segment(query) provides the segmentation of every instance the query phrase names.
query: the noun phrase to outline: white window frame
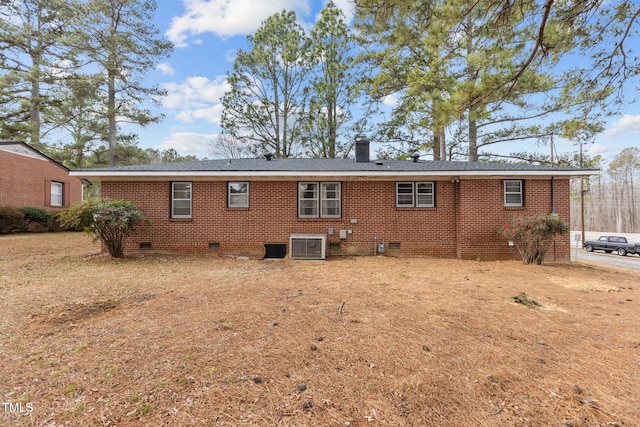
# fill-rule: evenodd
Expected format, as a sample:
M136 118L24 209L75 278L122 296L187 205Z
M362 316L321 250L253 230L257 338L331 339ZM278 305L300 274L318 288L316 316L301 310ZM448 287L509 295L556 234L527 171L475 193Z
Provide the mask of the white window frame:
M320 210L319 210L321 218L341 218L341 182L320 182ZM336 206L332 206L333 209L337 209L337 213L331 214L328 213L328 209L330 209L330 205L338 205ZM332 192L336 193L336 197L329 197L327 193ZM329 186L333 186L337 186L331 190L328 189Z
M413 182L396 182L396 207L400 208L407 207L414 207L415 193L415 187ZM400 189L401 185L405 191L401 192L400 193ZM410 190L410 193L406 192L406 190Z
M524 190L523 192L524 185L523 180L504 180L504 207L520 207L524 206ZM519 201L517 202L508 200L510 196L519 196ZM516 182L518 186L518 190L516 191L512 188L507 188Z
M192 209L193 187L193 183L190 181L176 181L171 183L171 218L181 219L188 218L192 218ZM176 202L188 201L189 214L175 214ZM189 184L189 197L176 197L176 185L184 185ZM184 208L184 206L180 206L180 208ZM186 191L184 190L177 190L180 191Z
M319 190L319 182L298 182L298 218L318 218ZM313 212L310 214L305 214L303 209L312 208ZM302 197L306 193L311 193L312 197ZM314 189L310 189L306 186L309 186L312 185ZM312 202L310 203L302 203L304 202Z
M435 183L431 181L429 182L424 181L420 181L415 183L415 195L416 207L435 207ZM429 190L421 192L419 186L424 185ZM421 196L427 197L429 201L423 202L425 201L421 202Z
M249 206L250 183L247 181L230 181L227 186L228 188L227 192L228 208L248 208ZM238 192L232 193L232 187L235 185L246 185L246 191L242 192Z
M396 183L396 208L410 208L414 207L427 208L435 207L435 182L431 181L401 181ZM428 196L428 201L423 201L421 196ZM422 186L429 191L421 191L421 186ZM405 192L400 192L401 185L405 190ZM409 188L411 192L406 192Z
M306 181L302 182L298 182L298 218L341 218L341 203L342 199L341 182L337 181L328 181L324 182L312 181ZM337 213L331 215L327 211L330 204L337 204ZM312 214L303 213L303 209L307 209L312 207ZM338 187L329 191L329 185L335 185ZM334 197L329 197L329 192L335 192ZM311 193L311 197L303 197L306 193Z
M64 187L63 183L59 182L51 182L50 191L50 205L56 207L63 207L63 193Z

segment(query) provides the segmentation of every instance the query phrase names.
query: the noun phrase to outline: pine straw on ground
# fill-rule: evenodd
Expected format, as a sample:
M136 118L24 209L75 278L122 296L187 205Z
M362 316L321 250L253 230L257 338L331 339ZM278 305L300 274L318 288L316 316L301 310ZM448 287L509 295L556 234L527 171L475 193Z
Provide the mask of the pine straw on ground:
M416 258L363 257L333 258L325 262L248 260L208 256L144 255L115 260L96 254L100 247L82 233L0 236L0 399L15 409L0 408L0 425L93 425L116 426L160 425L357 426L390 425L427 426L640 426L640 272L586 264L560 263L527 266L519 262L485 262ZM513 301L520 294L542 305L527 307ZM15 412L17 402L33 411Z

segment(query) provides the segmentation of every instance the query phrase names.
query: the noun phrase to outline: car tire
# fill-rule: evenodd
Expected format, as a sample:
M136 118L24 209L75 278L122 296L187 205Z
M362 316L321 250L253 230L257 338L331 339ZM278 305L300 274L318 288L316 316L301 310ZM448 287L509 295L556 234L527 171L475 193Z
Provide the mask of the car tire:
M589 252L593 252L593 246L591 245L586 245L585 248L586 251Z
M618 248L617 250L617 254L621 256L625 256L627 255L627 251L623 248Z

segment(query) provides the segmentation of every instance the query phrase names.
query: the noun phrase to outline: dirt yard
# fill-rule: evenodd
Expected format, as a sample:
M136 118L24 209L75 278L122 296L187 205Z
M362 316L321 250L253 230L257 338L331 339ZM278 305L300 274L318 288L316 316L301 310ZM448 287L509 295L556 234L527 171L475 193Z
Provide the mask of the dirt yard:
M324 262L261 260L154 254L111 260L83 233L0 235L0 425L207 426L575 426L640 426L640 272L583 264L548 264L527 267L520 262L485 262L415 258L364 257L334 258ZM524 306L531 299L542 306Z

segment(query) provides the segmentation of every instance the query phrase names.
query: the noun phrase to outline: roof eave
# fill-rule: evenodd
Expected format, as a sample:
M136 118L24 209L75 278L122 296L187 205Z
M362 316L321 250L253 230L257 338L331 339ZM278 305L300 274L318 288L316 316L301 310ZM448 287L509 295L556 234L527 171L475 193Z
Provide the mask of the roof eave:
M205 179L210 178L217 179L232 178L250 178L268 180L280 179L321 178L328 178L365 179L376 180L395 179L399 177L427 177L431 178L440 177L445 179L455 177L473 179L509 177L552 177L575 178L600 174L598 169L574 169L572 170L504 170L430 171L399 171L395 170L375 171L239 171L103 171L95 171L85 170L71 171L70 175L96 180L165 180L190 178Z

